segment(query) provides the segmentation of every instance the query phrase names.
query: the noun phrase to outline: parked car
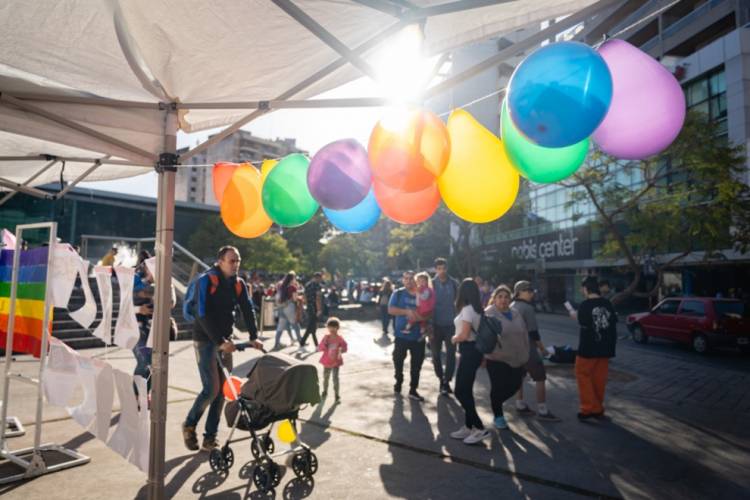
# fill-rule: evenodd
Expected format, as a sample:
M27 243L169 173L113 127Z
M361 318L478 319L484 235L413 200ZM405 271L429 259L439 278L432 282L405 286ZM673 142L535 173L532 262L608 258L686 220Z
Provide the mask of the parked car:
M750 322L744 304L738 300L695 297L666 298L649 312L632 314L627 317L627 325L635 342L646 343L650 337L667 339L691 345L694 351L705 355L713 346L736 346L745 354L750 353Z

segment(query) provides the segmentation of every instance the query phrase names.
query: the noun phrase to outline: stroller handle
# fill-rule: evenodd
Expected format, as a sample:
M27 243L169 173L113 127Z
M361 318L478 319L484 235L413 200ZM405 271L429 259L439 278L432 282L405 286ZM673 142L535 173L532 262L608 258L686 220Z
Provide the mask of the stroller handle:
M223 372L225 380L229 380L232 376L224 364L222 358L221 353L218 349L216 352L216 357L220 367ZM237 351L243 351L248 348L252 348L250 342L243 342L234 344ZM239 396L235 389L234 385L230 383L229 388L236 400ZM268 352L263 348L259 350L264 354Z

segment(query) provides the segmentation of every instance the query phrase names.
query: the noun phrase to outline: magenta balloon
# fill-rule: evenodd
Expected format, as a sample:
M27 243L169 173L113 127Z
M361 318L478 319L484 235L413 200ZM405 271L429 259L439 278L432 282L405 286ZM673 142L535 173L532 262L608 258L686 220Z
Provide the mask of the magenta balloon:
M670 72L652 57L627 42L617 39L607 40L598 50L609 67L613 82L613 95L611 105L605 118L592 136L601 150L613 156L624 159L643 159L663 151L674 141L683 126L686 110L685 98L681 86Z
M323 207L334 210L347 210L359 204L367 195L372 185L369 161L367 152L363 146L353 139L344 139L326 145L312 158L307 174L307 181L308 187L313 197Z

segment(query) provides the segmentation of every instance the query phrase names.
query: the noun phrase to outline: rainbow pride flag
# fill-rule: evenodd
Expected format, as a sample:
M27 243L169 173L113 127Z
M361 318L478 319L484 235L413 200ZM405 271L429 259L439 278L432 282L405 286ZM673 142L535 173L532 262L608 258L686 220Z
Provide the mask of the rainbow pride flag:
M49 247L43 247L21 252L14 327L13 351L30 354L39 357L41 353L44 315L45 296L48 256ZM0 348L5 349L6 345L10 308L10 298L14 250L1 250L0 255ZM52 319L50 310L50 327Z

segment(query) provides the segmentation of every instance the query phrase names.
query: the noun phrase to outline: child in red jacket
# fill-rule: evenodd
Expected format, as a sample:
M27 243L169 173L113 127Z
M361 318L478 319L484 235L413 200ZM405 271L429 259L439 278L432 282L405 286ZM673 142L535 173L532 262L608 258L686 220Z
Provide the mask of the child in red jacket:
M340 403L339 384L339 368L343 363L342 354L347 351L347 343L338 332L340 325L338 318L334 317L330 317L326 323L328 332L323 338L318 346L318 350L323 352L319 362L324 366L324 390L322 394L323 400L327 395L328 383L332 371L333 374L333 384L335 395L335 403Z

